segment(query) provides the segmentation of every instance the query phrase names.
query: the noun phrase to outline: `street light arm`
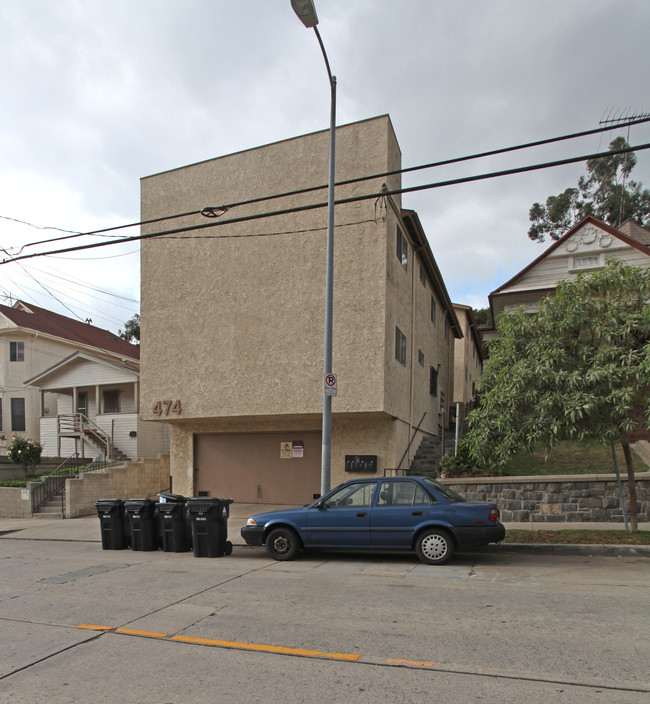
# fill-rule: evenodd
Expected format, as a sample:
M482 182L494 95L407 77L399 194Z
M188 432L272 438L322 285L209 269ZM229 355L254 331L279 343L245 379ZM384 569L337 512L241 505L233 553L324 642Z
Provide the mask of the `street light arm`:
M336 81L336 77L332 75L328 58L323 42L317 27L315 25L313 28L318 40L323 56L328 74L328 76L332 90L335 90Z

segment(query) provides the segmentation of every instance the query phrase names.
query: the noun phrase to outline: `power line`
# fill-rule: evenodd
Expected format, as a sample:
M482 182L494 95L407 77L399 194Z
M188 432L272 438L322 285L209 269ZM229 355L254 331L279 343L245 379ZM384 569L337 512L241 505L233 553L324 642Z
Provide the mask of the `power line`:
M650 143L636 146L613 150L521 167L415 186L391 190L385 189L379 192L336 200L335 205L343 205L386 196L434 189L524 173L596 159L650 148ZM49 251L17 256L0 261L0 265L27 259L90 249L133 241L139 241L222 226L302 212L327 207L327 202L323 202L234 218L199 225L187 226L175 229L139 235L112 241L95 243ZM225 235L222 237L239 237L242 235ZM159 218L163 220L172 218ZM256 236L266 236L261 234Z
M639 115L631 118L614 126L610 124L606 126L502 148L415 166L336 182L335 186L343 186L386 177L439 167L531 148L579 138L639 124L650 121L650 115ZM202 214L206 217L219 217L232 208L261 203L276 199L304 194L326 189L328 185L320 185L247 200L219 206L208 207L198 210L127 224L85 232L79 232L52 227L37 226L27 222L4 216L0 217L22 223L38 229L54 229L72 233L66 236L33 242L22 246L16 256L20 255L25 248L33 246L85 236L98 236L104 233L186 217ZM122 241L133 241L133 239L125 237Z

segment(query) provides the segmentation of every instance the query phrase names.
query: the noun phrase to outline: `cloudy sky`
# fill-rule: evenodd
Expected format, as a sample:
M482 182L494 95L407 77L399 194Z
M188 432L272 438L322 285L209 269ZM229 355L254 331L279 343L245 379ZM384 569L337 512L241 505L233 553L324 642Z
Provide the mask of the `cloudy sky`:
M329 85L316 37L300 23L286 0L2 0L0 7L0 248L0 260L16 254L23 245L66 234L46 227L81 232L139 221L139 178L156 172L329 127ZM643 0L316 0L322 37L338 84L338 125L389 113L407 167L595 128L602 118L650 112L650 2ZM402 205L418 211L453 301L479 307L487 306L487 295L544 250L527 238L529 205L576 184L585 166L577 165L406 195ZM0 265L0 303L16 297L116 331L139 309L139 250L136 242L80 252ZM616 131L553 146L404 176L405 187L606 150ZM639 152L634 177L650 187L650 150ZM630 144L650 143L650 123L631 129ZM24 252L46 251L52 245L39 245Z

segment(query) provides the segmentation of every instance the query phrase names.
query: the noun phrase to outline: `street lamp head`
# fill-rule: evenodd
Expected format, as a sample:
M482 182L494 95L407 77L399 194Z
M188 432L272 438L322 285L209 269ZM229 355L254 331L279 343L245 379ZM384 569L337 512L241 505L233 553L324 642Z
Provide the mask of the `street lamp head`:
M291 4L294 11L305 26L305 27L310 28L315 27L318 23L318 19L314 3L312 0L291 0Z

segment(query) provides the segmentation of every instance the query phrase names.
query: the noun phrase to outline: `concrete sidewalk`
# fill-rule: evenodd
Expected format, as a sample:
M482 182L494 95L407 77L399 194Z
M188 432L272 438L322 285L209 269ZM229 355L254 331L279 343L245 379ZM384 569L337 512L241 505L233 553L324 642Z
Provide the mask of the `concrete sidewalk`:
M97 515L66 520L33 518L18 519L0 518L0 537L10 537L14 539L94 542L101 543L100 523ZM565 554L650 555L650 546L538 544L508 544L491 545L484 549L501 552L523 552ZM290 507L279 505L241 504L235 503L230 506L230 514L228 522L228 538L235 546L246 547L239 531L249 515ZM505 523L506 531L515 529L532 530L625 530L624 524L602 523ZM650 531L650 523L641 523L638 530Z

